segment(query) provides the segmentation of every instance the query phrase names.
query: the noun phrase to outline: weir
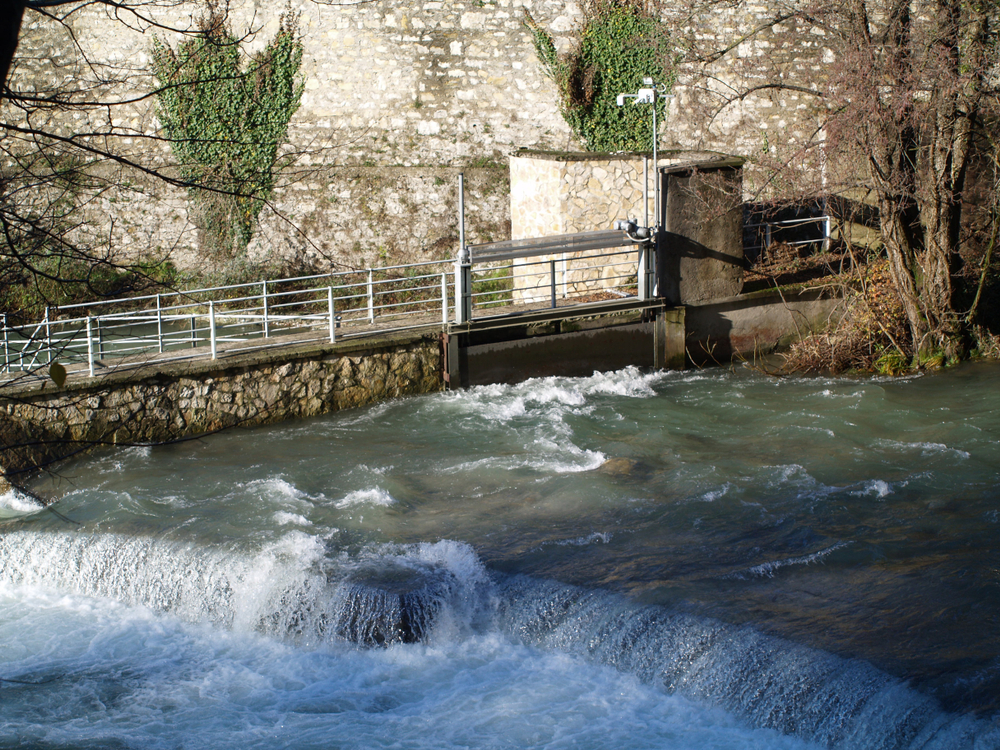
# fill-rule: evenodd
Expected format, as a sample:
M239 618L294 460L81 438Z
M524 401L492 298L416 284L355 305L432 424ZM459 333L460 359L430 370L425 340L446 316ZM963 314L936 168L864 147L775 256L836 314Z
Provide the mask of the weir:
M344 640L368 648L472 637L495 631L524 645L567 652L633 675L643 682L724 709L752 725L800 737L823 748L894 749L995 747L996 735L987 721L947 714L937 702L865 662L840 657L759 633L754 629L642 605L604 591L486 570L469 547L452 543L396 547L382 552L372 549L360 558L329 555L309 562L275 546L253 552L221 551L163 538L109 534L15 532L0 536L0 583L22 585L40 583L91 596L109 597L194 622L205 621L238 633L258 633L312 647Z
M841 302L830 288L786 288L742 294L742 208L732 197L739 194L741 160L718 159L661 167L662 227L641 227L634 221L620 221L616 229L531 238L462 247L450 284L441 263L349 277L343 274L249 285L234 299L213 300L208 289L171 302L156 294L153 309L93 317L93 311L69 321L44 320L12 349L4 326L4 362L8 373L0 415L0 473L15 480L90 446L166 442L227 428L312 416L397 396L553 375L583 375L633 366L669 370L766 354L827 323ZM65 383L50 379L49 362L64 368Z
M556 727L556 741L517 736L510 747L564 746L566 727L581 722L585 748L678 745L670 717L704 735L685 746L953 750L997 748L996 681L983 666L996 660L988 622L995 605L987 547L995 536L996 442L988 376L953 394L966 375L951 373L938 391L929 379L871 382L831 378L774 380L728 371L652 373L628 370L473 389L357 410L333 418L217 437L161 450L136 449L94 458L66 472L75 484L52 512L24 507L6 521L0 540L0 619L12 644L0 678L35 683L30 689L5 685L5 720L19 732L47 730L57 709L72 733L91 720L103 739L146 725L151 705L187 737L214 728L227 711L271 740L276 717L293 725L283 738L307 732L353 737L376 725L395 736L419 714L422 732L440 747L486 746L488 736L450 738L472 723L495 736L509 736L498 715L535 718ZM939 446L926 442L944 411L962 418ZM621 741L596 727L635 725ZM970 394L985 393L983 408L967 413ZM717 740L735 727L741 741ZM106 707L94 718L92 694Z

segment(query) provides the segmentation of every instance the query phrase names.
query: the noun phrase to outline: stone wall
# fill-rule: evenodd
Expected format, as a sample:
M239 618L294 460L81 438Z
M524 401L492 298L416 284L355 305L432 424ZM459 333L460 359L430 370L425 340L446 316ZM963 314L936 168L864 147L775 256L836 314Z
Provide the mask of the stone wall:
M442 251L454 231L453 175L440 170L490 165L505 168L507 156L519 148L573 150L580 146L560 115L558 90L543 72L522 19L525 10L554 35L558 48L567 50L584 17L578 0L381 0L337 3L298 1L287 6L299 14L304 44L302 105L293 119L287 153L294 165L285 170L250 257L284 257L322 270L357 257L404 262ZM790 23L779 24L717 58L711 56L773 16L774 8L762 2L661 6L682 47L689 49L660 135L663 148L710 149L777 160L815 132L816 120L807 95L773 90L730 102L737 88L764 75L821 75L826 54L821 33L804 38ZM26 89L60 89L67 81L99 74L111 83L88 94L90 98L132 101L127 105L68 113L56 108L35 123L58 132L109 131L118 147L153 166L170 163L169 149L158 136L148 63L154 34L175 45L180 37L132 17L125 19L109 6L93 3L68 14L64 26L28 11L11 84ZM130 174L128 188L107 191L92 206L101 237L111 233L113 249L122 253L168 255L182 266L200 266L197 232L189 219L184 191ZM228 4L235 32L248 35L248 50L259 49L273 34L287 0L234 0ZM500 176L496 193L477 197L472 187L470 242L505 238L510 219ZM201 3L143 3L143 14L167 27L190 28L204 11ZM359 199L360 181L352 168L379 177ZM751 168L746 192L757 195ZM635 164L624 159L621 169L636 172Z
M28 388L5 387L0 406L0 474L15 482L42 466L98 446L161 443L237 426L246 427L322 414L400 396L437 391L443 387L439 336L380 337L379 339L252 354L217 360L172 363L160 366L155 372L123 371L73 384L68 380L64 388Z

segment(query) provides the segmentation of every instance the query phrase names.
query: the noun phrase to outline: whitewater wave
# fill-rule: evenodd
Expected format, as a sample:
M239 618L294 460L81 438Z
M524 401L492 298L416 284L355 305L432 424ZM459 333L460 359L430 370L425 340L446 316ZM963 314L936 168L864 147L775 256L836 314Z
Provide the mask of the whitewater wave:
M15 489L9 491L0 495L0 518L15 518L32 514L44 509L45 507L40 501Z
M806 555L796 556L762 563L723 577L731 579L773 578L776 572L782 568L815 564L820 562L830 554L851 544L847 541L840 541L828 547Z
M396 501L389 492L379 487L353 491L334 504L337 509L345 509L360 506L390 507L396 504Z

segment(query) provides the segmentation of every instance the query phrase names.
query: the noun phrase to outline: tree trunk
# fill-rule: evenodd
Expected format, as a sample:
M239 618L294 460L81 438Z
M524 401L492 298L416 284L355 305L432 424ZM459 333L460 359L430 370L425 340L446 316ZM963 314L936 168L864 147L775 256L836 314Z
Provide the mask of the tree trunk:
M26 4L23 0L0 0L0 101L4 99L7 86L7 79L14 54L17 47L22 19Z

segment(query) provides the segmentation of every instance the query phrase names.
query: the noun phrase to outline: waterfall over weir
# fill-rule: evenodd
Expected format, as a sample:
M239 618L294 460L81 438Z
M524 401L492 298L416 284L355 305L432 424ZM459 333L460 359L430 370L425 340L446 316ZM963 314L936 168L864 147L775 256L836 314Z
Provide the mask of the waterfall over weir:
M295 551L296 536L255 554L216 551L162 539L109 534L18 532L0 537L0 583L19 585L38 584L142 606L192 621L206 621L229 630L249 630L298 643L319 644L343 639L368 648L466 637L474 631L496 631L529 646L558 650L606 665L676 694L723 708L753 725L796 736L826 747L873 749L994 747L985 723L944 713L936 702L864 662L837 657L741 627L633 603L616 595L523 576L487 573L469 547L451 542L364 550L353 557L333 554L313 543Z
M417 642L427 636L442 610L459 611L454 602L470 600L463 587L481 588L486 578L477 579L478 561L469 564L474 575L461 578L448 565L447 556L475 558L459 545L418 545L397 554L366 555L351 560L324 558L322 547L307 538L292 537L255 554L210 550L162 539L111 534L40 534L21 532L0 536L0 581L16 585L40 585L142 606L195 622L202 621L240 632L254 631L311 645L338 638L368 647ZM305 542L304 548L295 549L295 542Z
M825 747L869 749L985 747L988 725L967 718L948 716L935 702L864 662L842 658L762 634L748 628L670 612L659 606L637 606L609 593L517 576L503 580L498 587L500 627L529 644L568 651L614 667L674 692L719 706L757 725L796 735ZM992 742L1000 745L1000 735L991 733Z

